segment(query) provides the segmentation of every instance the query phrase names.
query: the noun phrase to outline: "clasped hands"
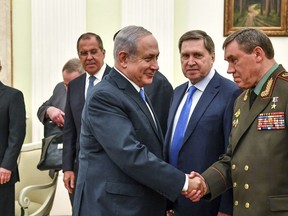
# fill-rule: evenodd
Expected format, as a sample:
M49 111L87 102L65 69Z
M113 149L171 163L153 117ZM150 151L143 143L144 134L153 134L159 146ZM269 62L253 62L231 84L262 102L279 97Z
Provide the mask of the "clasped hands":
M192 202L196 202L198 201L206 194L207 190L206 184L204 178L198 173L193 171L188 175L189 179L188 191L183 191L182 194L183 195L187 198L191 200Z

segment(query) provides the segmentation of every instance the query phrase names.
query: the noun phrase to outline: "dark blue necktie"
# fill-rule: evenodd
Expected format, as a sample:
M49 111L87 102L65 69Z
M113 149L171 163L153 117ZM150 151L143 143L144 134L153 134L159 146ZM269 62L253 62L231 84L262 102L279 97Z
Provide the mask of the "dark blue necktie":
M142 99L146 102L146 99L144 91L141 87L139 92Z
M89 79L89 83L87 91L86 98L87 98L90 93L91 95L91 92L94 86L94 82L96 78L95 76L90 76Z
M177 167L178 155L181 147L183 143L184 136L186 129L187 122L188 120L191 107L192 103L192 96L197 89L195 86L191 86L189 89L188 95L186 99L185 103L181 111L177 124L175 129L173 138L171 143L170 152L170 164L171 164L176 167Z

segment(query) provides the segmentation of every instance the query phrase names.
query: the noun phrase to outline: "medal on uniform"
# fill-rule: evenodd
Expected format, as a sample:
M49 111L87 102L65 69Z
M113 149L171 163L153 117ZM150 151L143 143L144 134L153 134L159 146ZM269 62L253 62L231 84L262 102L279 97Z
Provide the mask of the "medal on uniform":
M259 131L262 130L278 130L285 129L285 117L284 112L273 112L269 113L263 113L259 114L258 119L258 125L257 127Z
M273 97L272 102L271 109L275 109L277 105L276 104L278 101L278 97Z

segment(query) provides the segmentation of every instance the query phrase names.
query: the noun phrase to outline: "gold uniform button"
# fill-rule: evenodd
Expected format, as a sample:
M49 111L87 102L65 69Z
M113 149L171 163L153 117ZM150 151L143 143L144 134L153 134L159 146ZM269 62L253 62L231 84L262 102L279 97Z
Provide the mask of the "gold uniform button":
M249 170L249 166L247 165L245 165L244 168L245 171L248 171Z
M232 166L232 170L235 170L236 169L236 165L234 163Z
M245 184L244 187L246 190L249 189L249 184Z
M237 199L234 203L235 206L238 206L238 202Z
M235 181L233 184L234 189L237 185L237 183Z
M245 208L249 208L250 206L251 205L247 202L246 204L245 202Z

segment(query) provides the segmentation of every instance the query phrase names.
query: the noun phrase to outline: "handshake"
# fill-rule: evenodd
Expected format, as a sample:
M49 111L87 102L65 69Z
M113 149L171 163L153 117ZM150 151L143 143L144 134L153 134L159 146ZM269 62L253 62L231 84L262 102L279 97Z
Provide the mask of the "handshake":
M207 190L206 184L204 178L198 173L193 171L188 175L189 179L189 182L187 191L183 191L182 194L183 195L187 198L191 200L192 202L196 202L198 201L206 194Z

